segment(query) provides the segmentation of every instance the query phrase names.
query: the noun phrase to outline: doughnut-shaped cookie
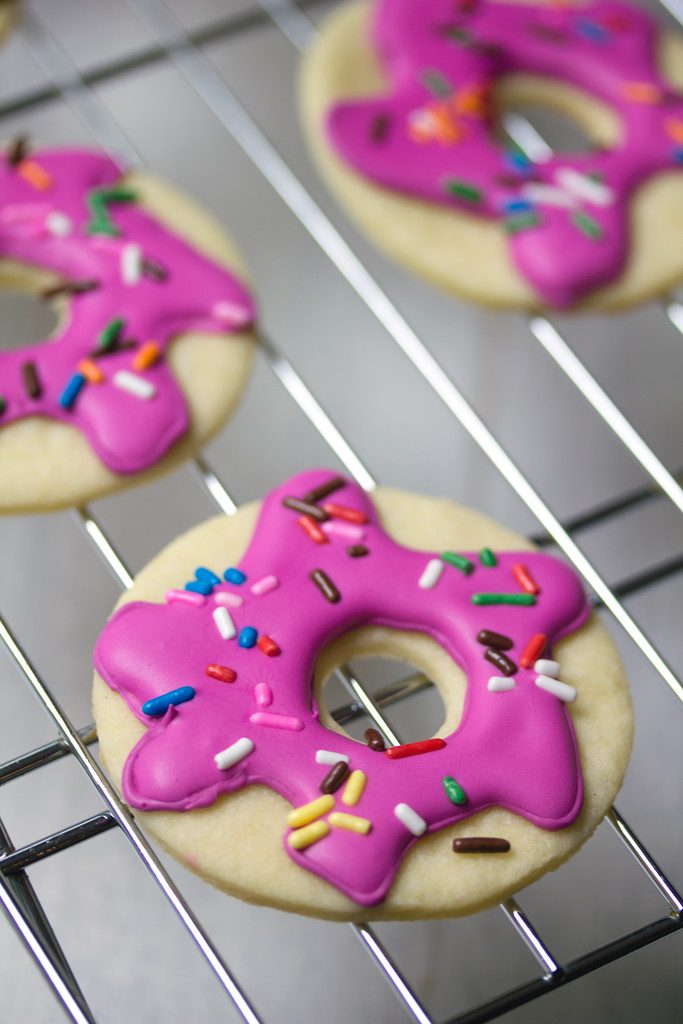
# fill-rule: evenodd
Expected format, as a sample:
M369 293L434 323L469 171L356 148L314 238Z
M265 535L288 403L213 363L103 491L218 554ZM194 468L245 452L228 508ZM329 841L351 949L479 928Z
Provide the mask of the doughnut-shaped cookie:
M468 912L499 900L571 854L598 825L621 782L631 742L631 706L618 657L603 628L590 614L580 583L566 564L532 550L527 542L475 513L445 502L380 490L371 498L344 478L320 470L299 475L233 517L213 519L176 541L144 570L102 633L96 648L94 707L103 758L128 803L165 847L214 884L250 900L324 917L425 917ZM320 684L332 667L357 654L379 654L403 658L423 668L442 690L447 716L437 736L389 750L371 730L367 745L346 735L319 704Z
M345 5L329 19L304 62L300 94L304 120L314 156L337 196L374 240L400 262L450 291L495 306L568 308L578 305L609 309L644 301L681 283L683 275L683 36L659 32L653 19L643 11L616 0L587 3L516 3L496 0L379 0ZM595 147L587 153L559 153L535 164L500 137L500 110L520 104L546 106L568 115L582 125Z
M0 352L0 510L38 510L79 503L172 467L200 448L225 422L244 384L251 363L254 309L235 250L211 218L166 184L146 174L126 174L107 156L84 150L31 150L19 139L6 150L0 168L0 285L36 292L57 305L60 317L56 333L43 343Z

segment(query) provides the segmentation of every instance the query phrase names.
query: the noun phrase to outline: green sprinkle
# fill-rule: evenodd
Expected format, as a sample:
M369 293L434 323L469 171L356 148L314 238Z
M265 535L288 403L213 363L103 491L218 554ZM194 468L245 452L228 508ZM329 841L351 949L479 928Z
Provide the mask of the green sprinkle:
M472 44L473 40L473 36L469 32L456 26L447 25L442 27L439 31L440 36L448 40L463 46L468 46Z
M458 198L462 198L474 203L480 203L482 200L482 192L474 186L464 181L456 179L449 179L445 185L446 190L452 195Z
M7 404L5 399L1 394L0 397L0 415L1 415L5 412Z
M106 204L110 202L131 202L137 200L137 193L130 189L119 186L110 188L93 190L88 196L87 201L91 214L91 219L86 228L87 234L102 234L116 236L120 233L109 216Z
M474 593L471 598L471 602L476 605L519 605L528 606L533 605L537 602L535 596L530 594L480 593Z
M456 805L461 805L467 802L467 795L463 789L453 777L446 775L443 780L443 786L449 800Z
M99 338L97 348L97 352L108 352L115 346L124 327L124 320L121 318L116 318L108 323L102 331Z
M451 551L447 551L440 554L441 559L451 565L457 568L467 575L473 571L474 567L473 563L465 557Z
M421 76L422 84L434 95L438 97L445 97L450 95L454 91L446 78L437 71L429 69L422 71Z
M479 552L480 562L487 567L495 567L497 564L497 560L495 555L491 549L486 547Z
M601 171L597 170L587 172L587 177L588 177L597 182L600 183L604 182L604 175Z
M601 239L603 235L602 229L598 222L588 215L580 211L573 212L571 219L574 225L587 236L595 240Z
M539 222L539 217L532 211L523 213L507 218L504 225L506 233L511 234L515 234L528 228L536 226Z

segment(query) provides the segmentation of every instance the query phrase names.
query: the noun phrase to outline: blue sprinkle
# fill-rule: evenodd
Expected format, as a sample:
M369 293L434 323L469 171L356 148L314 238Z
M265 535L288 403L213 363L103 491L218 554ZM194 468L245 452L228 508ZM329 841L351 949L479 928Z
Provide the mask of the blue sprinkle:
M673 156L674 160L678 163L683 164L683 147L676 147L673 152Z
M235 584L240 584L244 583L246 579L246 575L237 568L232 567L225 570L224 577L226 581Z
M184 703L194 698L195 694L195 689L190 686L183 686L178 688L144 702L141 709L143 714L150 716L158 716L164 714L170 706Z
M576 25L578 32L586 38L591 41L599 43L606 42L609 38L609 34L606 29L597 23L586 19L579 19Z
M72 405L85 382L85 377L80 373L75 373L69 380L59 398L59 404L65 409L69 409Z
M532 166L531 161L525 154L518 150L505 150L505 161L512 170L524 173L528 173Z
M212 586L209 582L201 580L194 580L185 584L184 589L207 596L212 593Z
M516 198L505 201L503 208L506 213L513 213L529 211L533 209L533 204L528 200L520 198Z
M256 644L258 633L254 627L246 626L241 629L239 634L238 641L239 646L245 648L253 648Z
M195 576L197 580L210 583L213 586L219 585L221 582L220 578L212 571L204 567L198 567L195 571Z

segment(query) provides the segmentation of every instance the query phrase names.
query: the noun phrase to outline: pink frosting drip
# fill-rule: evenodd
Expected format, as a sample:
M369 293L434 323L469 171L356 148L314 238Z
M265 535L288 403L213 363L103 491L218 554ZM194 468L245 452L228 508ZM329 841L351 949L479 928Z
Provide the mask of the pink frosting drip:
M595 288L614 280L626 265L629 244L628 205L635 190L653 174L683 166L683 100L659 75L656 62L657 32L655 21L642 10L608 0L584 6L499 3L477 0L377 0L372 24L373 40L390 84L387 94L334 106L328 115L327 131L340 156L365 176L385 186L449 207L489 218L505 218L511 231L510 242L513 263L545 302L556 307L568 307ZM622 137L617 148L576 155L558 154L546 162L521 166L495 141L490 89L497 78L515 72L533 73L575 85L609 105L621 119ZM570 210L535 197L528 202L526 227L519 206L534 192L529 183L557 187L566 168L600 181L610 190L604 199L578 199ZM476 199L447 192L446 183L455 178L480 193ZM591 218L590 234L576 224L577 213Z
M120 182L122 171L111 159L91 151L39 151L28 157L48 173L52 183L46 189L37 188L4 160L0 165L0 250L2 256L53 270L69 281L96 279L98 288L70 298L67 322L57 337L46 343L0 353L0 391L6 403L0 424L31 416L44 416L74 425L84 433L96 454L109 469L122 474L138 472L156 462L188 429L188 406L165 359L143 370L131 370L136 348L94 358L106 379L100 384L85 383L70 409L61 407L59 398L80 361L92 353L105 326L117 317L126 321L122 339L135 339L140 345L152 339L163 352L175 336L192 330L226 333L247 327L254 319L254 305L246 288L225 270L180 239L133 202L109 203L108 213L119 234L115 237L86 232L92 217L87 200L93 190L111 187ZM167 279L158 281L145 274L130 285L122 279L122 253L131 242L140 245L143 257L163 267ZM156 389L152 398L146 401L114 385L113 377L119 370L133 371ZM30 398L22 381L22 364L33 360L43 389L40 398ZM52 234L49 226L55 214L68 217L66 235Z
M302 851L286 850L297 863L327 880L358 903L371 905L385 898L402 857L416 839L394 815L395 804L406 802L436 831L494 804L506 807L544 829L559 829L574 821L582 805L582 784L578 752L571 720L563 703L535 685L536 672L519 668L512 691L489 692L486 682L499 673L484 657L485 648L475 638L482 628L504 633L515 641L508 654L515 662L534 633L543 632L552 641L579 628L589 611L580 583L570 568L546 554L501 552L496 568L483 567L476 554L469 555L475 567L470 576L447 564L434 588L424 590L417 585L432 554L399 546L382 529L370 497L349 481L329 499L367 514L362 543L370 550L365 557L349 557L348 538L329 532L327 544L315 544L298 525L299 514L281 505L284 497L301 495L331 478L327 471L311 471L292 479L265 498L250 546L239 566L248 578L242 585L219 584L203 606L179 602L165 604L129 603L115 613L100 637L95 652L95 668L149 729L127 758L123 775L124 797L134 808L184 810L209 805L219 796L256 782L269 786L297 807L320 796L319 784L329 769L315 762L318 748L348 755L351 770L361 769L369 780L357 807L346 807L338 790L336 810L370 818L373 828L366 837L333 828L327 837ZM442 749L397 761L322 726L311 691L314 666L321 649L335 637L368 623L431 635L466 672L468 684L462 720ZM218 594L230 591L244 600L229 609L238 631L249 625L276 641L282 652L275 658L220 637L212 616ZM474 606L470 595L479 592L521 592L510 568L521 560L542 589L535 606ZM169 709L161 720L151 720L140 711L142 702L186 684L196 688L195 699ZM250 721L258 710L256 684L267 684L273 696L267 712L299 718L304 727L298 731L277 729ZM254 751L229 770L218 769L213 756L243 737L253 740ZM327 601L308 574L322 568L342 596L337 604ZM466 791L467 803L459 807L450 802L443 789L443 776L452 775ZM225 684L204 674L209 664L227 665L238 674L235 683ZM254 596L251 585L274 574L280 586Z

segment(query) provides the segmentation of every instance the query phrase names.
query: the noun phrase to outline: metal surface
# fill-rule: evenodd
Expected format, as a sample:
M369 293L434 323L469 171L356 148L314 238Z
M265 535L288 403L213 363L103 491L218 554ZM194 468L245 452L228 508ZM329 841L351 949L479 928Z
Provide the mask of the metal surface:
M43 26L45 11L38 6L21 30L25 43L47 80L0 107L0 118L35 109L61 96L95 140L141 165L139 150L94 87L148 66L174 66L217 119L216 131L226 129L406 357L528 507L545 531L541 541L558 545L574 563L596 595L596 605L603 605L677 697L683 700L683 688L675 670L619 598L643 592L681 573L683 558L677 551L624 574L611 587L574 539L574 532L610 526L634 510L671 500L681 510L681 486L572 351L554 326L539 317L535 333L571 380L657 483L630 487L561 522L350 245L226 83L200 47L265 27L269 18L289 42L301 50L313 29L307 15L291 3L263 2L263 11L252 9L212 19L206 26L188 31L160 0L129 0L149 36L140 49L85 73ZM25 869L57 853L89 847L91 838L111 829L125 836L183 923L243 1020L282 1019L280 1016L259 1017L192 910L118 798L88 748L95 740L93 726L77 730L25 653L15 633L0 620L0 638L61 736L0 764L0 783L32 778L34 770L73 758L107 808L14 849L7 832L0 857L0 897L6 912L44 974L66 1013L74 1020L95 1020L35 893L29 890ZM521 1006L679 930L683 924L681 898L672 882L615 808L607 818L622 849L631 853L656 894L667 902L669 915L638 926L571 959L551 953L530 916L511 898L501 909L542 969L542 975L523 985L490 988L475 1010L434 1015L377 932L365 924L350 926L406 1014L415 1021L484 1021ZM360 454L282 349L270 335L261 337L261 351L274 375L336 458L369 491L377 484ZM402 729L387 720L383 710L432 691L432 684L417 672L370 692L354 666L345 666L339 675L352 700L332 712L340 724L367 717L395 744ZM134 576L100 516L85 507L73 513L117 584L128 588ZM200 456L192 469L210 500L229 515L237 504L210 463ZM521 116L512 121L512 131L528 148L547 146L540 133ZM360 1019L398 1020L392 1010L364 1004ZM673 299L664 305L669 322L681 329L681 306ZM252 455L257 458L259 440L254 438ZM260 985L256 1002L268 994Z

